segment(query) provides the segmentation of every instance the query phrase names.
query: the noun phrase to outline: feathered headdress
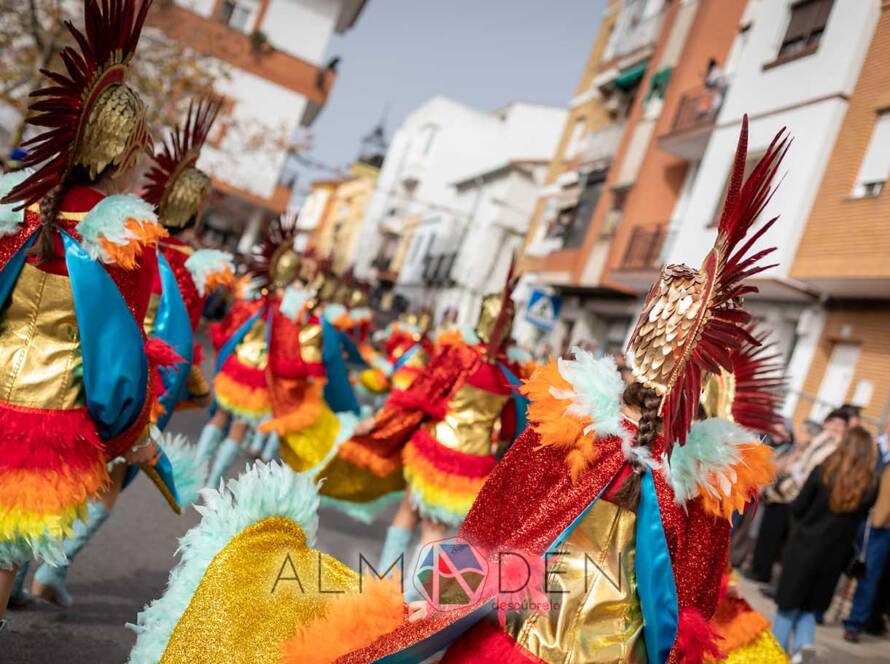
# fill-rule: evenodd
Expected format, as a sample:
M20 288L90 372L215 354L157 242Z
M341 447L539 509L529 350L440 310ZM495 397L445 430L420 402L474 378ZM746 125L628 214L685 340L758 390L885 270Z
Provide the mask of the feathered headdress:
M755 287L744 283L746 279L773 266L763 264L761 260L775 249L771 248L751 253L752 245L776 222L774 217L746 240L746 235L773 194L772 181L790 143L784 129L778 133L748 178L744 178L747 155L748 122L745 116L715 244L698 270L684 265L667 265L650 291L629 343L629 350L633 352L633 373L637 381L655 390L660 397L664 436L669 446L675 442L683 444L698 407L704 372L720 373L721 369L733 371L731 350L746 343L760 345L747 329L752 317L742 307L742 296L758 291Z
M69 20L64 23L78 45L66 47L59 52L67 73L41 70L52 84L31 93L35 99L29 107L29 124L48 129L22 144L28 151L21 164L36 168L35 172L17 186L2 200L7 203L20 202L25 207L39 200L48 192L66 181L74 165L85 166L93 179L108 165L113 164L122 172L135 162L139 152L152 144L145 123L144 105L138 95L125 85L128 65L134 53L152 0L84 0L84 32L79 31Z
M297 235L297 222L298 216L296 212L286 211L270 223L264 241L254 252L251 258L251 271L267 285L277 288L282 288L290 284L299 274L301 259L294 247L294 243Z
M755 343L747 340L731 352L733 367L734 393L732 403L732 416L735 421L749 430L770 434L782 420L780 410L783 400L783 393L787 386L784 364L774 341L768 341L769 334L768 330L757 330L753 324L749 330Z
M515 274L516 260L515 251L512 256L504 286L501 292L489 294L483 298L479 321L476 326L477 335L487 344L487 354L489 358L495 358L509 333L509 327L512 323L515 311L512 295L520 277Z
M195 167L201 151L222 104L222 100L218 98L202 99L197 105L190 101L184 126L177 125L167 141L163 145L159 153L154 156L152 166L146 176L148 183L142 196L145 200L155 206L162 224L169 227L182 227L197 214L209 191L210 178Z

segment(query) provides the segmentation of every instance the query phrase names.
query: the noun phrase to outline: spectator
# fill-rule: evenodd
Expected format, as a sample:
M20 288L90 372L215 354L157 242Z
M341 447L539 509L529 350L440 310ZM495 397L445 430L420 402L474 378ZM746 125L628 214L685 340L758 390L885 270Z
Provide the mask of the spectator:
M890 467L885 458L890 450L890 423L879 438L877 465L880 473L880 482L877 500L865 528L863 543L865 558L865 574L858 581L850 613L845 623L844 639L858 643L860 634L865 628L873 611L878 595L882 573L890 556Z
M773 623L773 632L780 644L793 656L792 662L809 660L814 654L816 614L824 612L830 604L839 578L850 559L859 524L867 512L874 497L876 447L871 435L864 428L856 427L847 432L841 444L809 474L799 494L790 505L792 524L789 540L784 553L777 595L778 610Z
M861 407L853 404L845 403L839 410L847 413L848 421L847 423L850 428L858 426L861 426Z
M776 454L776 481L763 494L764 511L752 557L752 566L746 577L762 583L769 583L772 579L772 571L775 564L780 558L790 530L790 517L789 504L798 494L802 485L814 468L824 461L837 447L847 428L847 415L839 411L831 411L823 423L823 430L806 445L791 445Z

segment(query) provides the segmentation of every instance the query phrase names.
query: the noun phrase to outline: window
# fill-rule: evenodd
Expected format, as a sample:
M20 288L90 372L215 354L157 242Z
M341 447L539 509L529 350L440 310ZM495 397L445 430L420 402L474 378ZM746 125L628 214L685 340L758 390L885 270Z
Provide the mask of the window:
M879 195L883 189L890 173L890 108L879 114L864 158L860 168L852 194L853 197L860 198Z
M565 232L564 243L564 248L575 248L582 245L586 236L605 182L605 172L587 173L577 206L573 209L573 216Z
M582 142L587 128L587 121L585 117L579 117L574 122L567 146L565 152L565 158L570 160L578 157L582 146Z
M777 61L783 61L809 54L816 51L824 33L834 0L803 0L791 7L791 17L777 57Z
M235 0L223 0L221 11L221 18L222 22L231 27L242 32L247 32L247 26L253 12L251 7L243 3L240 3Z

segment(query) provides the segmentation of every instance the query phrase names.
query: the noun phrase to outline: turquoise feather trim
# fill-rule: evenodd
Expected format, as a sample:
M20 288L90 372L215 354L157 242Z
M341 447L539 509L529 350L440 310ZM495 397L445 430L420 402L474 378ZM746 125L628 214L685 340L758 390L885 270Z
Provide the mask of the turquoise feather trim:
M372 501L360 503L321 496L320 501L322 507L334 509L364 524L370 524L382 512L392 505L399 503L403 499L404 491L397 491L382 496Z
M292 321L296 322L303 311L307 303L313 299L316 295L313 289L301 288L291 286L286 287L279 306L280 312L287 318Z
M81 244L92 259L108 264L113 264L114 260L109 256L102 246L103 239L111 243L123 246L140 239L125 224L130 220L134 220L143 228L148 225L157 225L157 218L153 207L137 196L130 194L106 196L77 224L76 231L81 237Z
M0 204L0 236L12 235L16 234L24 220L24 209L14 210L22 203L12 203L10 204ZM0 175L0 198L5 197L12 189L23 181L34 172L30 169L26 169Z
M234 256L230 253L212 249L198 249L185 262L185 266L188 270L201 297L206 295L207 280L213 275L222 273L227 270L233 274L235 273Z
M622 396L625 386L612 356L596 358L589 352L574 346L573 350L574 360L558 359L558 368L561 375L571 384L573 389L561 391L551 387L551 393L555 398L569 400L573 403L567 407L566 412L591 422L585 430L586 434L593 430L598 436L616 435L625 438L626 430L621 426L622 418L621 414Z
M188 439L184 435L178 434L164 433L158 444L167 456L173 469L173 480L179 500L179 505L183 510L197 501L204 486L208 471L208 460L201 461L196 454L197 448L189 443Z
M735 423L721 418L712 418L694 423L683 446L674 445L669 461L662 465L674 490L676 503L681 505L697 497L701 486L716 498L729 495L736 478L732 467L741 461L741 455L737 447L742 444L749 444L758 440L758 436ZM707 479L711 478L720 486L716 486Z
M32 540L18 539L0 541L0 570L10 570L32 560L40 561L54 567L67 564L67 557L63 548L63 540L55 537L45 532L40 538Z
M127 625L139 635L128 661L132 664L155 664L161 660L170 638L180 618L186 610L208 567L216 555L224 549L235 536L252 525L268 518L280 516L293 520L303 531L309 547L314 545L318 522L317 514L319 499L316 485L307 476L294 473L287 467L277 462L268 464L257 462L236 479L228 480L222 490L206 489L202 492L205 505L196 507L203 519L180 540L180 561L171 572L165 594L139 612L136 625Z

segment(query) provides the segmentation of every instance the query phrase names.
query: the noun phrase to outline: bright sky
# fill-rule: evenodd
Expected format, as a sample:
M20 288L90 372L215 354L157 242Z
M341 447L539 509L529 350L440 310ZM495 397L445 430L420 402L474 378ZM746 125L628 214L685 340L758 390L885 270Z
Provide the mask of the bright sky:
M335 88L313 128L314 145L310 158L334 166L345 166L356 157L360 140L386 112L386 129L390 137L404 117L427 99L440 94L482 109L494 109L516 99L565 106L572 96L595 36L605 0L370 0L354 29L333 39L328 53L341 56ZM329 175L319 171L305 173L300 184L308 186L308 179Z

